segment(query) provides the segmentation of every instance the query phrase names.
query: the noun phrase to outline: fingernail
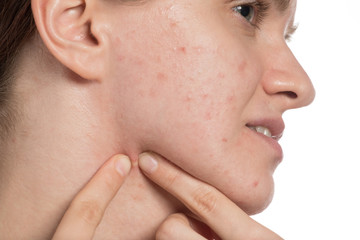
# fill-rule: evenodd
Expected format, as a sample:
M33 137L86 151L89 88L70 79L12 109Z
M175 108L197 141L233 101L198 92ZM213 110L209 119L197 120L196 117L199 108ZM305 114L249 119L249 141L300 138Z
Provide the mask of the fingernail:
M128 157L124 156L120 156L116 159L115 166L115 167L117 171L120 175L125 176L130 172L131 165L130 160Z
M158 163L154 157L147 153L141 153L139 157L139 165L142 170L148 173L152 173L157 169L158 165Z

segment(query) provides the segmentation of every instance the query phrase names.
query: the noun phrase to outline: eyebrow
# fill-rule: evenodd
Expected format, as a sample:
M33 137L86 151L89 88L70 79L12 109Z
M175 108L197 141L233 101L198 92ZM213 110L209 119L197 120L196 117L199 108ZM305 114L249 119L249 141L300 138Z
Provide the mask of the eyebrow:
M287 12L285 11L289 8L290 2L292 0L274 0L276 7L278 10L279 11L282 13ZM285 37L286 41L290 42L292 38L292 37L296 31L298 27L299 26L292 21L290 26L287 29L287 33L286 31Z
M280 12L284 12L289 8L290 2L292 0L274 0L276 6Z

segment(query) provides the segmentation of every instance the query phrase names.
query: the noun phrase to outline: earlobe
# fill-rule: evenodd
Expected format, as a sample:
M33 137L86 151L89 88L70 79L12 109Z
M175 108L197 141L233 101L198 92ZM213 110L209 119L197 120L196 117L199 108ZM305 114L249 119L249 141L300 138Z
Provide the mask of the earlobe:
M106 39L105 32L101 31L101 23L96 21L96 4L97 0L32 0L32 8L35 21L40 35L44 43L52 54L65 66L83 78L89 80L95 80L100 81L103 79L105 66L105 52Z

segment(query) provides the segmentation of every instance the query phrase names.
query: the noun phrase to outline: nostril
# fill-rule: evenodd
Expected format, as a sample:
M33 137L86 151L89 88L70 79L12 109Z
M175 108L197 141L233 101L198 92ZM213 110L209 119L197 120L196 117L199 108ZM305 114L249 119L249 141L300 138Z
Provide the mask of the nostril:
M285 91L280 93L283 94L292 99L296 99L298 96L295 92L289 91Z

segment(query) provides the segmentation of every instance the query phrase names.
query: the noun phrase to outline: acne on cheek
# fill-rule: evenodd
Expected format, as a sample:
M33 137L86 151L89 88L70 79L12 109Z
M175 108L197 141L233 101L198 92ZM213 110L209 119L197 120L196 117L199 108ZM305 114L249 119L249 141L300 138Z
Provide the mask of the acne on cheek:
M180 46L182 47L174 47L174 51L178 53L180 53L186 55L187 53L187 48L184 46Z
M121 55L117 55L116 60L118 62L122 62L125 58L125 57Z
M168 80L168 78L166 74L162 72L158 72L157 75L156 79L161 83L163 83L163 82Z
M207 121L208 121L212 120L213 116L212 117L212 113L213 112L210 111L206 112L205 119Z
M177 27L177 23L175 22L170 22L170 27L171 29L175 29Z
M235 95L234 94L230 94L230 95L226 97L226 99L225 103L227 104L231 104L233 103L235 99ZM220 79L221 81L225 79L226 78L226 74L222 72L219 72L217 75L217 79ZM239 69L240 72L240 69L243 69L243 66L239 66L238 70Z
M247 62L245 61L241 61L241 62L238 66L238 72L242 74L243 74L243 73L247 66Z
M232 104L234 102L235 98L235 96L233 95L231 95L226 98L226 103L228 104Z
M164 73L162 72L158 72L155 79L157 80L158 84L154 84L148 91L148 93L147 95L145 90L139 90L139 95L142 97L148 96L153 99L158 97L159 96L158 91L159 90L158 87L163 85L163 87L168 80L168 76Z
M216 93L206 93L195 95L189 93L184 97L183 102L188 112L194 111L195 115L199 115L202 120L206 122L214 120L215 122L222 114L222 110L228 109L224 111L232 111L237 107L234 105L235 99L234 93L229 95L222 100L218 101L216 99Z

